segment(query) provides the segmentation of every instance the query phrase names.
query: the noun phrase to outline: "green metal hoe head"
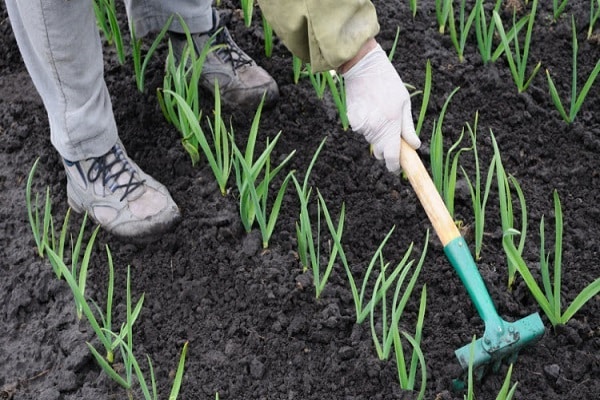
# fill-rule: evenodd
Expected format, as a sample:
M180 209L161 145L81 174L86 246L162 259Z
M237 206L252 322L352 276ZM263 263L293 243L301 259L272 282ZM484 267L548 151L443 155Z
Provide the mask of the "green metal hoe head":
M483 280L477 268L466 243L462 237L458 237L447 244L444 248L445 253L458 274L485 325L485 331L483 337L475 341L474 345L470 344L464 346L455 351L463 371L468 370L470 363L480 379L485 370L490 366L493 372L497 372L503 360L512 364L516 359L520 350L524 347L531 345L541 338L546 330L538 312L514 322L507 322L499 316Z
M514 322L509 322L502 320L492 323L486 324L484 336L473 343L464 346L456 350L455 353L464 372L468 369L471 363L473 367L473 371L476 371L477 378L480 379L484 371L490 367L493 372L497 372L502 362L511 363L515 362L519 352L523 348L536 342L542 337L545 331L544 325L538 313L534 313L526 317ZM471 349L474 345L473 353Z

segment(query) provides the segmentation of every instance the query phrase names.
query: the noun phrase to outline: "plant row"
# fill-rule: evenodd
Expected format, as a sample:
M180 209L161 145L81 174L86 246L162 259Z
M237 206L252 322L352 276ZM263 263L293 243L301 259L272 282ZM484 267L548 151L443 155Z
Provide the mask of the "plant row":
M143 293L134 305L131 290L131 270L127 266L125 303L126 314L123 322L118 326L114 323L113 308L115 280L115 271L111 252L107 244L105 248L107 259L108 279L104 306L86 296L87 277L95 245L95 240L100 227L96 227L86 240L87 213L84 217L76 238L70 233L69 224L71 209L67 211L59 232L55 229L49 188L46 189L45 199L42 205L39 193L32 194L33 180L39 159L35 161L29 173L26 188L26 202L29 220L39 257L47 257L57 278L64 281L69 287L73 296L77 320L88 322L102 348L97 348L90 342L85 342L97 363L108 376L126 390L129 399L133 399L136 386L140 390L145 400L158 400L157 383L151 358L148 354L144 363L140 363L134 351L134 325L141 313L144 300ZM183 378L185 361L188 347L187 341L183 346L169 396L169 400L175 400L178 396Z
M504 56L519 93L526 91L541 68L542 62L537 62L532 68L529 64L530 52L538 5L538 0L526 1L527 14L513 6L511 23L502 20L501 13L502 0L495 0L489 4L484 0L476 0L472 8L467 9L467 0L435 0L435 14L440 35L448 32L461 64L465 59L466 43L474 38L483 64L493 63ZM567 101L562 97L548 68L546 70L548 88L552 101L563 120L572 123L582 106L600 71L600 60L598 60L580 89L578 83L578 43L575 16L571 15L572 33L572 78L570 84L570 95ZM334 71L314 72L309 64L305 64L298 58L292 55L292 69L295 84L303 77L309 80L318 98L322 99L328 88L336 106L342 127L347 131L349 124L346 112L345 90L343 78ZM107 42L115 46L119 62L124 63L127 57L123 37L117 18L115 0L94 0L94 7L99 27ZM143 91L145 87L144 78L147 66L158 46L164 38L173 20L172 15L142 57L143 40L136 36L133 24L129 23L131 55L138 90ZM596 23L600 15L600 0L590 0L590 8L588 22L587 39L591 38ZM265 56L270 57L272 53L274 32L268 22L261 16L264 39ZM254 1L241 0L241 7L245 25L250 27L255 6ZM556 22L563 15L569 0L553 0L553 21ZM417 11L417 0L408 0L414 17ZM398 40L399 28L389 55L392 59Z

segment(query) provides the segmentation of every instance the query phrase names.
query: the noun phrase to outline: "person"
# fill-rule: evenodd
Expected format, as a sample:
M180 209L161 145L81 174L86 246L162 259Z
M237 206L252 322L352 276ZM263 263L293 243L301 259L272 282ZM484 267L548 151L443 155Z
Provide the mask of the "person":
M180 211L165 186L144 172L128 155L119 138L108 91L103 76L102 47L91 0L42 0L38 1L6 0L8 15L24 62L48 114L52 144L62 157L66 173L68 203L75 212L86 212L107 231L121 238L140 239L156 237L173 226L180 217ZM373 3L363 0L260 0L259 4L264 15L290 51L311 64L315 71L337 69L345 78L348 116L351 126L372 144L375 157L384 160L389 171L398 171L402 136L411 147L418 148L420 143L413 126L409 95L398 74L375 39L379 27ZM125 0L126 11L138 37L160 30L172 14L181 14L193 36L195 46L200 50L214 33L219 49L208 56L203 68L201 83L207 90L214 90L214 80L218 80L223 102L248 108L256 107L264 95L267 103L274 103L280 97L277 85L271 76L238 47L225 27L221 25L211 0ZM169 30L174 49L181 51L186 42L182 27L175 18Z

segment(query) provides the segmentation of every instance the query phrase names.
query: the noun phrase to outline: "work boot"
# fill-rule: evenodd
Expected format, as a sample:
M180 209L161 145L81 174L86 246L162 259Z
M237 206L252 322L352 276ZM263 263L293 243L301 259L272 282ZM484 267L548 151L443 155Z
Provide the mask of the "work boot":
M206 33L193 33L192 37L197 55L199 55L212 36L216 34L214 41L211 45L221 45L216 49L208 54L203 66L200 85L214 94L216 79L219 87L222 102L230 106L254 109L258 106L264 94L265 98L264 105L269 106L276 102L279 96L278 86L272 77L235 43L226 27L221 24L217 11L213 9L213 28ZM182 54L187 41L185 34L171 32L170 36L173 46L174 54L178 57Z
M180 217L179 209L164 186L145 173L128 157L120 140L103 156L74 162L63 159L66 171L68 203L73 210L80 213L85 212L107 231L119 237L141 240L151 240L170 228Z

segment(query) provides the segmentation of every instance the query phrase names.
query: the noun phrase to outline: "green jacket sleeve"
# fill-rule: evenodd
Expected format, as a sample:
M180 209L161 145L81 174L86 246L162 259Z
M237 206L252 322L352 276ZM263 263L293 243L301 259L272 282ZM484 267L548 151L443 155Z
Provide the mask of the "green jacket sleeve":
M334 69L353 57L367 40L375 36L379 31L379 26L375 9L371 1L365 0L257 0L260 6L264 16L273 27L274 31L292 53L310 64L315 72Z

